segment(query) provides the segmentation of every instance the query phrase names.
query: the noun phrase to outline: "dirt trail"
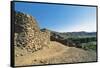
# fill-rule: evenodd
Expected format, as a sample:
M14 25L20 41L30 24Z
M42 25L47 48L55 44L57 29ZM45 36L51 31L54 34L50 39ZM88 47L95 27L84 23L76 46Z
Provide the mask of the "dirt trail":
M47 47L41 50L37 51L33 53L29 53L23 56L16 57L15 59L16 63L15 61L16 66L19 65L19 66L22 65L22 66L25 65L35 65L44 64L48 64L63 63L69 63L78 62L82 62L95 61L96 59L96 54L93 52L85 51L85 50L73 47L64 46L63 44L56 42L51 42L51 43L47 49Z

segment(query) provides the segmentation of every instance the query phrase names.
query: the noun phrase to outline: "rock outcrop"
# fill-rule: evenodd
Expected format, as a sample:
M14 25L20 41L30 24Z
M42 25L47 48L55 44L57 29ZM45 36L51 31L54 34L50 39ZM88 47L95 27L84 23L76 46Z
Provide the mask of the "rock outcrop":
M48 30L42 31L40 29L34 17L30 16L30 15L19 12L15 12L15 23L14 21L15 25L15 31L14 36L15 34L14 41L14 46L17 47L21 48L22 49L26 49L28 51L32 52L42 49L44 47L48 47L48 46L50 43L50 32Z

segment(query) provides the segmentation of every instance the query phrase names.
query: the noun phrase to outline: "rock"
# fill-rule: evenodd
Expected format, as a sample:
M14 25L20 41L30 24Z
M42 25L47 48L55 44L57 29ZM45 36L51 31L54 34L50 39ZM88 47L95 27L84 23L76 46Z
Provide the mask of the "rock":
M20 56L23 56L23 54L20 54Z
M20 55L16 54L16 58L17 57Z
M14 21L15 25L15 31L14 36L15 34L14 41L14 45L18 47L23 49L23 48L30 52L38 51L39 50L46 46L46 48L49 44L50 40L50 32L47 30L41 31L34 17L30 16L30 15L19 12L15 12L15 23Z

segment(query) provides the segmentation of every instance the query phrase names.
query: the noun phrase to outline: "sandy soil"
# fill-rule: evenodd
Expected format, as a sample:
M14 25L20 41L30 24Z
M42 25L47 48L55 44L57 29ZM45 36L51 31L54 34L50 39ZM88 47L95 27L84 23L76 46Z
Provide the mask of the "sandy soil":
M28 52L17 49L17 52L21 53L22 52L25 54L20 56L15 57L15 65L17 66L32 65L36 65L47 64L51 64L64 63L68 63L81 62L96 61L96 53L95 52L85 51L85 50L73 47L64 46L64 45L58 42L52 41L50 45L48 46L50 47L45 47L44 49L37 51L33 53L28 53Z

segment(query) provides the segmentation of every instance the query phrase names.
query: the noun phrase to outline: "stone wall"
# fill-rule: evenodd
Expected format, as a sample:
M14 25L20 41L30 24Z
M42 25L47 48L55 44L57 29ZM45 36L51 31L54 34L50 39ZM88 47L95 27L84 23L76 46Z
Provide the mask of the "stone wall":
M48 47L48 46L50 43L50 32L48 30L42 31L40 29L38 26L38 25L34 17L30 16L30 15L19 12L15 12L15 23L14 21L15 25L15 31L14 36L15 34L14 40L14 44L15 46L20 48L23 49L28 49L26 50L32 52L42 49L44 47Z

